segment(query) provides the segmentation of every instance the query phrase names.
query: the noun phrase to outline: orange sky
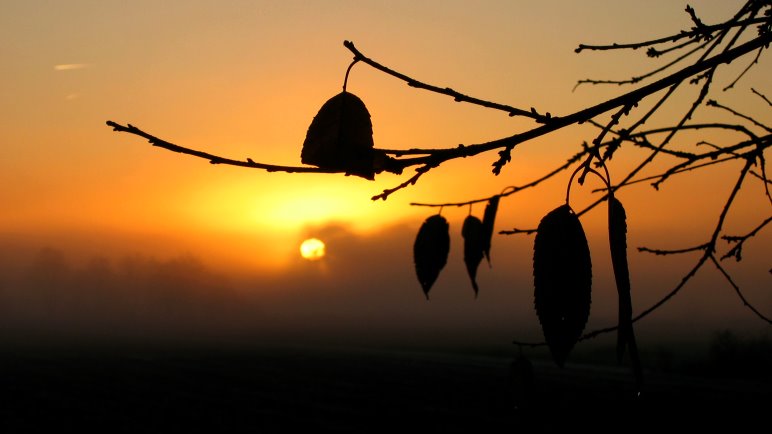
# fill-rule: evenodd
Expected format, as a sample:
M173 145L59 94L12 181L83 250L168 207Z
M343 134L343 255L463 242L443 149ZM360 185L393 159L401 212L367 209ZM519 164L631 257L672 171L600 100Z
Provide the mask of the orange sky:
M475 2L449 1L318 2L210 1L94 1L44 2L11 0L0 5L0 92L0 143L4 152L0 162L0 239L5 257L46 247L58 248L80 265L96 254L115 259L137 253L163 262L189 254L224 274L285 276L300 273L296 247L303 238L345 227L343 249L376 240L372 246L391 246L383 235L403 231L400 276L419 294L409 259L413 234L430 210L408 206L411 201L459 201L496 194L505 186L525 183L560 163L592 135L590 127L575 127L519 147L501 177L489 173L496 153L448 163L385 202L371 202L369 197L406 179L386 173L373 182L340 175L289 175L223 166L153 148L137 137L112 132L103 122L131 123L166 140L220 155L277 164L297 165L307 127L323 102L338 92L352 54L341 45L346 38L375 60L424 81L515 106L566 114L624 91L617 87L572 87L578 78L625 78L650 64L641 53L572 53L578 43L624 42L667 35L690 25L681 3L670 0L648 1ZM372 116L376 148L445 147L489 141L529 128L532 123L411 88L364 65L354 67L348 89L365 100ZM703 242L726 194L727 179L734 180L736 167L671 182L660 194L644 184L620 195L633 222L630 245L676 248ZM535 226L541 216L561 202L566 180L565 175L535 191L513 196L503 202L496 229ZM757 274L742 275L760 307L770 313L769 275L758 257L769 256L769 230L746 253ZM723 101L761 114L763 107L747 88L767 86L771 67L765 58ZM739 203L728 227L743 233L768 215L769 207L759 209L760 185L756 181ZM734 1L692 1L705 22L713 22L734 12ZM524 248L516 268L527 274L530 238L494 241L506 252ZM602 212L585 218L590 237L602 240ZM643 155L633 152L612 161L612 173L636 163ZM444 212L456 230L467 212L465 207ZM325 286L345 272L331 265L313 264L328 268ZM586 189L575 196L579 204L591 201ZM378 265L365 262L352 266L365 271ZM678 113L690 100L684 99L670 111ZM670 288L677 278L677 270L664 285ZM515 279L501 269L501 279ZM337 253L353 259L350 251Z

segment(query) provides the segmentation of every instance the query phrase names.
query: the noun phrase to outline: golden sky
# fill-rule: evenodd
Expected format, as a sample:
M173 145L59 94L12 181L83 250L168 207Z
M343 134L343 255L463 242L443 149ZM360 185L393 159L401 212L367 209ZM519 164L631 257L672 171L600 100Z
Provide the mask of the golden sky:
M340 175L267 173L250 169L209 165L206 161L153 148L138 137L112 132L105 120L132 124L171 142L232 158L298 166L305 132L322 103L339 92L351 54L341 43L351 39L365 55L420 80L514 106L566 114L623 92L620 87L572 87L579 78L627 78L652 64L640 53L573 53L579 43L627 42L667 35L691 25L682 2L598 0L578 2L469 1L84 1L55 2L6 0L0 6L0 147L0 243L6 259L47 247L60 250L79 268L95 255L114 259L137 254L165 263L187 254L227 276L269 275L273 287L306 288L312 283L297 283L306 272L326 273L322 286L355 285L358 278L342 277L351 267L364 273L383 264L399 264L399 285L409 286L406 297L421 294L410 264L412 240L420 222L434 211L409 206L410 201L460 201L493 195L506 186L526 183L562 162L593 136L591 127L574 127L519 147L500 177L489 172L496 152L446 164L384 202L371 202L370 197L405 180L405 175L380 174L374 182ZM417 90L360 63L352 71L348 89L363 99L372 116L376 148L444 147L484 142L530 128L533 123ZM630 245L675 248L702 242L716 218L736 168L674 181L658 194L645 183L620 195L632 220ZM539 218L562 201L567 174L539 189L503 200L496 229L534 227ZM518 265L496 271L508 258L498 256L490 282L481 275L482 288L515 279L508 271L522 272L523 299L528 301L530 238L498 237L494 243ZM745 255L759 271L744 277L761 308L770 308L768 264L757 258L769 253L770 238L767 232ZM749 87L769 88L770 64L764 59L724 101L761 110ZM743 233L770 213L758 207L758 182L738 206L729 227ZM329 261L309 264L297 259L300 240L330 232ZM705 22L714 22L731 14L740 2L715 0L691 2ZM366 255L360 264L335 265L335 233L342 239L337 254L355 262L360 244L390 253ZM591 239L603 240L603 212L588 215L585 223ZM469 211L452 207L444 212L455 231ZM643 158L634 152L613 161L620 173ZM667 274L664 286L671 287L686 264ZM468 289L462 267L449 265L460 279L459 288ZM580 204L592 200L586 187L575 195ZM735 305L738 318L747 313L735 298L727 297ZM663 291L649 288L654 294L641 297L654 302ZM475 307L479 316L487 316L483 300ZM690 99L684 99L671 111L677 114ZM731 290L720 285L714 291L728 294ZM451 305L448 318L462 308Z

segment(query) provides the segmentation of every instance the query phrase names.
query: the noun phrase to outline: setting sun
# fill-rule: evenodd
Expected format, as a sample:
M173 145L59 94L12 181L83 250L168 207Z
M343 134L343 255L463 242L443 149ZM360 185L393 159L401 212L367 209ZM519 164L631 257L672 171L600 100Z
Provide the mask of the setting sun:
M305 259L310 260L319 260L325 256L325 244L320 240L316 238L311 238L302 242L300 249L301 256Z

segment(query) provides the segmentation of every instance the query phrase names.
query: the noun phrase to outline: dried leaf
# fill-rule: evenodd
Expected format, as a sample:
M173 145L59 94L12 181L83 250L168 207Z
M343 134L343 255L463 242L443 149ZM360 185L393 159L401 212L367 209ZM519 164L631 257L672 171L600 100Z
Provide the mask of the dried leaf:
M632 312L631 289L627 256L627 232L626 213L622 203L612 195L609 200L608 207L608 221L609 239L613 269L618 293L618 316L617 345L616 350L618 362L621 363L626 347L629 348L631 361L639 390L642 382L642 369L636 343L632 322Z
M450 246L449 226L445 218L437 214L426 219L419 230L414 245L414 261L417 276L427 300L428 294L431 287L446 264Z
M305 164L311 164L321 168L345 171L346 175L353 174L370 180L374 179L375 170L374 166L373 137L372 125L369 112L361 99L349 92L344 91L330 99L322 106L309 127L301 154L301 161Z
M475 293L475 297L477 297L479 290L476 280L477 269L483 257L484 251L484 229L483 224L477 217L470 215L465 219L462 228L462 235L464 239L464 261Z
M483 223L483 248L484 254L490 267L490 251L495 220L497 212L500 196L495 196L490 198L484 212Z
M592 271L590 253L585 234L578 217L567 204L557 208L545 216L538 226L534 246L534 268L535 306L547 344L556 363L562 367L568 355L582 333L589 315L591 300Z

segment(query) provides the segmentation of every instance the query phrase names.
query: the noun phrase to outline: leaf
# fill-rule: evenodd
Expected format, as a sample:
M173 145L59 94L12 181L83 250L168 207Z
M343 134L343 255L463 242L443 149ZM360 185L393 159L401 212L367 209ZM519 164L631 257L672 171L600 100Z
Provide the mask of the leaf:
M419 230L414 245L414 261L417 276L427 300L429 291L446 264L450 246L449 226L445 218L437 214L426 219Z
M495 220L500 197L501 196L495 196L490 198L484 212L482 226L483 224L483 251L490 267L490 251Z
M589 315L591 300L592 270L590 254L585 234L577 216L567 204L557 208L545 216L538 226L534 244L534 266L535 306L547 344L556 363L562 367L569 353L581 335Z
M627 233L626 212L621 202L611 195L608 204L608 219L609 241L613 268L618 294L618 320L616 353L618 362L621 363L626 347L629 348L631 360L639 391L642 384L642 369L638 352L632 322L632 312L631 289L628 263L627 258Z
M374 166L373 137L372 125L369 112L361 99L349 92L344 91L326 101L317 114L308 129L301 154L301 161L305 164L314 165L321 168L344 171L348 175L356 175L370 180L374 179L375 170Z
M477 269L483 257L484 251L484 229L483 224L476 216L468 215L465 220L462 227L462 235L464 239L464 261L475 293L475 297L477 297L479 290L476 280Z

